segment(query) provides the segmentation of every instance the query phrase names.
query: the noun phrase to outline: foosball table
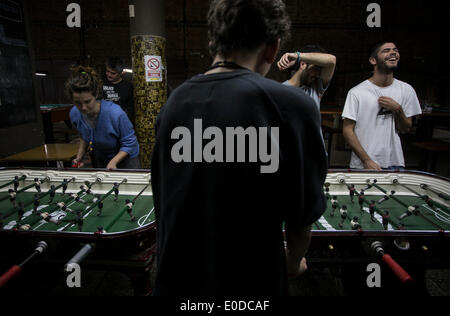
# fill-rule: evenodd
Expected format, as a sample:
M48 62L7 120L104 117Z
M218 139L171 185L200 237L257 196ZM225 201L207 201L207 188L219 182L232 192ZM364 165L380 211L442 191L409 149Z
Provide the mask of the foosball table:
M156 225L149 171L116 171L71 169L63 170L35 169L0 169L0 232L1 266L14 265L2 278L10 279L27 265L40 264L59 266L58 274L69 263L80 263L84 266L103 267L124 271L134 282L135 294L149 294L152 290L150 273L155 257ZM323 189L327 199L327 209L321 218L313 224L313 237L307 256L309 265L352 265L376 260L384 261L391 267L396 265L392 258L402 266L439 267L450 268L450 180L435 175L417 172L381 172L330 170ZM18 265L30 253L30 257Z
M36 248L32 255L38 255L34 261L40 264L44 261L46 266L53 265L62 269L55 269L55 273L62 271L63 267L75 263L94 269L105 267L125 273L130 277L136 294L150 294L150 270L154 260L155 246L155 218L149 171L116 171L71 169L67 170L21 169L0 169L0 246L4 255L1 256L0 263L17 263ZM5 277L10 278L21 270L21 265L15 265ZM35 246L44 243L44 249Z

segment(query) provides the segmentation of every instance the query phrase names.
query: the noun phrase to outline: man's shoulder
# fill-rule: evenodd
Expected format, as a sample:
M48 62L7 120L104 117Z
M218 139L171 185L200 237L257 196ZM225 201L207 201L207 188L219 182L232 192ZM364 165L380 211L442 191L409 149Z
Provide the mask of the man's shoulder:
M366 91L369 87L370 89L370 81L366 79L350 89L349 92L350 93L358 93L364 91Z
M394 84L400 87L405 90L414 91L415 91L411 84L410 84L406 82L395 78L394 80Z

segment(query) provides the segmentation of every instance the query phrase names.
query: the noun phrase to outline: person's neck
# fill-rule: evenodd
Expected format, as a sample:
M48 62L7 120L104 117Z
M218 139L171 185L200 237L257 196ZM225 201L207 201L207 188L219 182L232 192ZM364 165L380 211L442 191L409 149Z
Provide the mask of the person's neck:
M117 84L121 82L122 80L122 78L119 78L119 79L115 81L112 81L109 83L113 84Z
M213 61L213 65L219 62L224 61L231 62L255 72L258 72L257 61L257 56L251 55L246 56L244 55L232 55L226 58L220 55L216 55L216 56ZM224 72L231 72L237 70L224 67L219 67L214 69L213 69L206 72L205 75Z
M101 102L102 101L98 100L97 99L96 108L93 114L92 115L88 115L90 119L94 120L98 117L101 110Z
M389 86L393 83L394 79L394 75L393 72L388 74L377 72L379 71L375 71L371 78L369 78L369 82L370 81L374 84L380 87L385 87Z

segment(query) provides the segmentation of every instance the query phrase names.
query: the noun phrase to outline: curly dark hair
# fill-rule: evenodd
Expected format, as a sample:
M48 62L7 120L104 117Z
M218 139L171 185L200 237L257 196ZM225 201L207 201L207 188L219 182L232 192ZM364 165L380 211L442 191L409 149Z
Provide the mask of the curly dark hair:
M94 68L77 65L79 66L73 66L71 69L72 74L68 79L65 84L66 94L71 100L74 92L78 93L85 92L91 92L94 97L99 98L101 95L103 82L102 82L101 78L95 70Z
M219 54L227 58L234 50L251 51L266 43L270 43L279 39L284 40L288 38L291 23L286 11L285 5L282 0L212 0L207 18L208 24L208 34L210 43L209 48L212 56Z

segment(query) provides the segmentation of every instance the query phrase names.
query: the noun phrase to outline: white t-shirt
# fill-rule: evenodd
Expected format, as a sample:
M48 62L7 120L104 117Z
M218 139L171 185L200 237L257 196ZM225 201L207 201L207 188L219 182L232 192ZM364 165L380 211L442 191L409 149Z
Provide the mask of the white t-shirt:
M413 88L408 84L399 80L395 79L389 87L380 87L367 80L351 89L348 93L343 112L342 117L356 121L355 129L355 133L364 150L366 151L370 158L383 168L387 168L393 166L405 166L404 158L400 139L397 131L395 127L395 121L392 112L386 110L379 105L378 100L381 96L390 97L402 106L404 112L406 117L411 117L422 113L419 101ZM362 162L353 151L352 153L350 167L358 169L364 168Z
M328 87L329 84L325 85L323 83L322 79L318 79L314 81L313 81L311 85L303 85L299 87L314 100L320 112L320 103L323 96ZM289 81L286 81L282 83L285 85L292 86Z

